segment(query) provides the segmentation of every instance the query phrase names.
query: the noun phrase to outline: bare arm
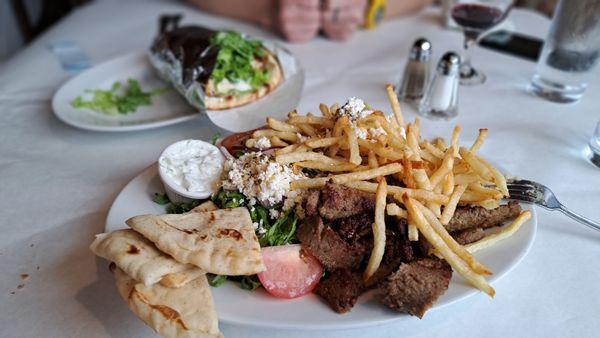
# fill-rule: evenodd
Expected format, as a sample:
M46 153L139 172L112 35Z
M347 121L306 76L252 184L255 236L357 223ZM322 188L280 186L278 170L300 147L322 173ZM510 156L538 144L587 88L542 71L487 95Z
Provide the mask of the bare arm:
M246 0L187 0L190 4L199 9L219 15L250 22L258 24L265 27L272 28L274 25L277 12L277 0L254 0L250 1Z
M398 16L405 15L411 13L428 5L433 1L431 0L388 0L387 3L386 19L392 18Z

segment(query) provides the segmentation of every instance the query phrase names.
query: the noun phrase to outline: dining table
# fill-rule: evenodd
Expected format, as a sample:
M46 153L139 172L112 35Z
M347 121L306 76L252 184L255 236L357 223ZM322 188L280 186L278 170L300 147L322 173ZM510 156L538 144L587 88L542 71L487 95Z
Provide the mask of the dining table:
M217 131L227 135L204 115L179 124L148 130L117 133L86 131L69 126L54 116L51 103L54 92L77 73L64 70L49 45L66 40L78 46L95 65L127 53L147 50L157 32L157 18L164 13L183 13L184 21L218 29L235 29L256 37L279 41L299 59L306 76L298 111L318 113L319 103L342 103L353 95L390 114L384 87L387 82L398 85L413 42L422 36L431 41L433 64L446 52L462 50L462 32L442 26L441 9L433 6L406 16L391 19L371 30L358 30L347 41L333 41L321 36L304 43L288 43L279 34L251 24L199 11L180 1L130 1L98 0L77 8L0 66L0 303L0 337L152 337L157 335L132 314L117 292L106 261L96 257L88 248L95 235L104 231L108 210L123 186L155 161L165 147L181 139L208 139ZM600 333L600 234L579 224L558 212L537 208L538 225L536 239L523 260L493 285L497 294L492 298L480 292L455 304L427 312L422 319L415 317L382 325L340 330L290 330L219 323L225 337L598 337ZM458 96L458 117L448 121L421 119L423 137L449 137L455 124L462 126L461 142L469 145L483 127L490 133L479 153L512 175L540 182L551 188L565 205L593 219L600 220L600 170L588 161L588 142L600 117L600 75L593 76L583 98L575 104L556 104L532 95L527 89L536 67L535 62L477 47L473 53L473 65L486 72L487 83L477 86L460 86ZM502 25L506 29L544 39L552 22L549 18L530 10L514 8ZM404 116L409 121L418 116L411 105L402 104Z

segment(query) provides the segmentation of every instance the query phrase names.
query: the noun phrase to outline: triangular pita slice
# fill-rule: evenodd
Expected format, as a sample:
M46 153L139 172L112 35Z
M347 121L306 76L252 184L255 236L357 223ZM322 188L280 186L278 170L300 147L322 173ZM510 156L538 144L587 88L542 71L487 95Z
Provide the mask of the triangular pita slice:
M193 279L194 279L205 273L201 269L193 265L180 263L171 257L157 249L154 244L138 233L130 229L125 229L97 235L90 248L95 254L114 263L134 279L149 286L160 281L163 285L171 287L178 287Z
M215 311L212 297L206 276L202 275L180 288L170 288L157 284L149 286L139 283L129 276L122 270L111 264L111 270L115 277L118 290L130 309L143 321L158 333L165 337L201 337L212 338L223 337L219 330L217 315Z
M204 202L191 210L188 212L198 212L211 211L219 209L217 205L211 201L210 200L205 202Z
M250 215L245 207L230 209L221 209L213 211L163 215L159 216L149 215L136 216L126 221L128 225L154 243L159 249L175 258L178 262L194 264L209 273L224 275L252 275L264 270L259 242L255 234Z

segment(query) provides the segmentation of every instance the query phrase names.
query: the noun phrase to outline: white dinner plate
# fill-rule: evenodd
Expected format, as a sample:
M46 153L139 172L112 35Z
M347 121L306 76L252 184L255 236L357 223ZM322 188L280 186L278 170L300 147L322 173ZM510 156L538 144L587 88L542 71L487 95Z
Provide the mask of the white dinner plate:
M399 320L409 320L409 316L392 311L372 299L369 293L362 296L350 312L345 314L336 313L318 297L312 294L294 300L284 300L270 296L261 288L251 292L242 289L234 282L228 282L217 288L212 288L219 321L231 324L290 329L343 329L377 325ZM157 172L157 165L153 164L128 183L113 202L107 217L105 230L109 232L126 227L125 220L136 215L147 214L165 214L165 206L154 203L151 197L157 192L165 192ZM532 212L532 219L522 226L512 237L474 255L487 266L495 273L488 279L492 284L504 276L522 260L529 250L534 240L537 226L537 216L535 210L528 205L523 205L523 208ZM454 273L448 290L436 303L430 311L449 305L474 295L478 297L488 297L467 284L462 277Z
M152 105L139 107L135 112L124 115L108 115L88 109L74 108L70 103L88 89L108 89L116 81L124 82L129 78L138 80L143 90L170 87L167 83L161 80L155 73L148 60L146 52L134 52L110 60L85 71L63 84L53 97L52 106L55 115L64 122L75 127L88 130L108 132L121 132L141 130L161 127L190 120L199 116L200 112L186 102L186 100L173 89L152 97ZM265 116L283 117L298 104L302 91L304 82L304 73L297 59L290 53L284 65L284 82L272 92L255 102L239 107L226 110L206 112L211 121L220 127L234 132L256 128L264 124Z

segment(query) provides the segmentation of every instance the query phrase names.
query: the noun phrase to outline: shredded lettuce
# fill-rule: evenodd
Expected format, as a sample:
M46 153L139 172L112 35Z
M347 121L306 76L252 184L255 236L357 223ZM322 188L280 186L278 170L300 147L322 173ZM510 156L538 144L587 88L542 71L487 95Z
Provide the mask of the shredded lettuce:
M220 286L227 280L227 276L221 275L217 275L209 273L206 274L206 275L209 285L210 285L215 288Z
M91 99L87 100L80 96L76 97L70 104L76 108L85 108L111 115L123 115L135 112L141 106L148 106L152 104L151 97L165 91L167 89L156 89L146 92L142 90L138 81L130 78L126 82L125 87L119 82L114 82L109 90L93 89L95 90L87 90L84 92L91 94Z
M255 90L268 82L270 75L268 71L257 69L252 66L252 62L255 58L264 56L265 52L261 42L258 40L244 38L239 32L233 31L222 31L215 34L211 37L211 45L218 46L219 50L216 60L216 64L211 75L216 85L225 79L232 83L242 81L246 82Z

